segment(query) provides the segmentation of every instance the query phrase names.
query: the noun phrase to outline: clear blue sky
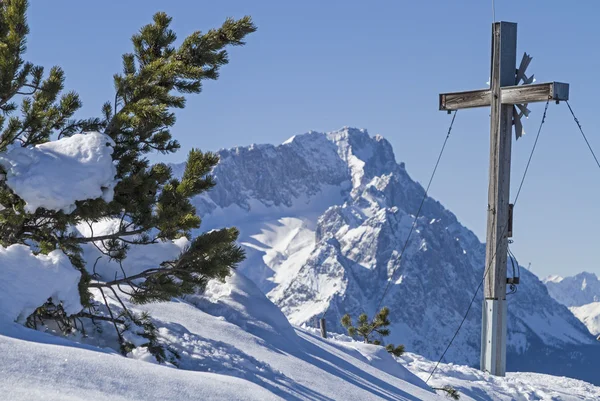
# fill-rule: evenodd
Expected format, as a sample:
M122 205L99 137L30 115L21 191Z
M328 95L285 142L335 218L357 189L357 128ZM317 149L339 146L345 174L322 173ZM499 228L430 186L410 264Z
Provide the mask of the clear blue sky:
M231 63L222 70L220 81L207 83L203 93L189 100L187 109L179 115L175 133L184 150L167 160L183 160L185 150L193 146L208 150L253 143L280 143L291 136L311 130L330 131L346 125L368 129L371 134L381 134L393 144L398 161L405 161L412 177L423 183L428 179L451 116L437 110L439 92L484 88L488 79L492 14L491 1L246 1L66 1L32 0L29 14L30 34L28 60L47 66L59 64L66 72L68 88L78 90L85 104L81 116L97 115L103 102L113 98L112 74L121 70L121 54L131 49L129 37L160 9L171 15L180 38L198 29L205 30L217 26L228 16L252 15L259 30L248 38L248 45L231 51ZM600 274L596 253L600 220L597 203L600 175L564 104L550 105L547 121L515 214L514 252L525 267L531 261L533 273L570 275L586 269ZM597 1L538 1L496 0L496 19L519 23L518 52L528 51L534 57L529 69L540 82L553 80L571 83L571 102L596 150L600 152L597 73L600 69L598 20L600 5ZM489 113L485 108L459 112L453 133L431 193L481 238L485 239L489 134ZM513 195L530 151L544 105L536 104L524 127L528 134L513 146Z

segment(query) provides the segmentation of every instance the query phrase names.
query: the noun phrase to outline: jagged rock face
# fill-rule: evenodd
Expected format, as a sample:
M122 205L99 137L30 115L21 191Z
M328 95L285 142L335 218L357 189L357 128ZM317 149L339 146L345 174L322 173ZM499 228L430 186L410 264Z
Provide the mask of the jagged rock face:
M600 301L600 281L594 273L583 272L573 276L564 278L555 276L547 277L544 281L551 296L559 302L569 307L578 306L582 306L594 302Z
M596 335L600 334L600 281L595 274L587 272L583 272L574 276L568 277L550 276L543 280L551 296L560 303L568 307L571 311L588 329L592 334Z
M253 280L282 310L293 324L314 324L314 319L325 314L329 330L341 332L340 318L345 312L356 316L362 312L373 314L389 281L390 285L382 304L390 307L392 323L390 342L406 344L407 349L437 359L458 326L483 275L485 247L474 234L459 223L454 215L432 198L426 198L421 214L404 254L402 249L424 194L422 186L410 178L403 165L396 162L391 145L380 136L370 137L365 130L345 128L339 131L325 134L312 132L294 137L279 146L255 145L220 151L221 161L214 171L218 186L207 195L194 199L205 230L231 224L239 227L248 258L240 267L240 271ZM533 360L551 350L592 345L593 337L568 309L551 298L543 283L522 267L519 291L509 297L509 368L518 369L521 355ZM480 292L445 361L475 365L479 362L481 308L482 298Z

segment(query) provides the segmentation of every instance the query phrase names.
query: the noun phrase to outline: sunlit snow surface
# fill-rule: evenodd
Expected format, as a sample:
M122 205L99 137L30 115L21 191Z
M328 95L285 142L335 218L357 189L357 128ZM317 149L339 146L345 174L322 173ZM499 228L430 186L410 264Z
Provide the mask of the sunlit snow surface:
M577 318L581 320L586 326L592 334L596 335L600 335L600 302L594 302L581 306L574 306L569 308Z
M151 312L161 340L180 353L179 368L149 363L142 349L126 358L109 349L101 349L31 330L0 319L0 398L15 401L154 400L190 401L195 400L396 400L400 401L447 400L444 395L435 395L423 382L434 363L411 353L397 361L381 347L352 341L346 336L333 334L326 340L319 337L317 329L292 327L277 307L270 302L250 280L237 273L223 283L212 282L204 296L190 296L184 301L175 301L138 307L130 305L134 311L147 310ZM430 384L437 386L451 384L460 391L462 400L591 400L600 398L600 388L575 380L528 373L511 373L505 378L495 378L463 366L442 364Z
M600 400L600 388L579 380L542 374L519 372L508 372L506 377L496 377L470 367L441 363L429 383L435 387L442 387L449 384L460 391L461 400L494 401L526 401L537 400L541 401L576 400ZM422 379L426 381L434 367L435 363L415 354L409 353L400 358L402 364Z
M52 251L47 255L41 254L33 255L29 247L21 244L14 244L6 248L0 245L0 325L4 321L17 321L22 322L49 298L53 298L56 302L62 302L65 311L70 314L78 313L81 309L78 287L81 274L72 265L67 256L58 250Z
M145 306L151 313L159 330L161 340L180 353L179 369L148 363L141 352L126 359L110 350L98 349L27 329L6 321L0 321L0 398L14 401L31 400L264 400L276 399L297 400L434 400L441 399L428 389L421 380L396 363L383 348L369 345L328 342L310 332L293 328L278 309L247 279L240 275L233 275L225 284L211 283L205 296L187 297L185 301L154 304ZM135 312L141 309L131 306Z

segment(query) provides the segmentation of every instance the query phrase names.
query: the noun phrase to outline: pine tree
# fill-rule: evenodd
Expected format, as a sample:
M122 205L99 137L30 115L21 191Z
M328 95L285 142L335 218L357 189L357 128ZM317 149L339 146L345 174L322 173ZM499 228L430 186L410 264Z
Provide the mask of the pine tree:
M352 337L358 336L362 338L365 343L377 345L381 345L381 341L377 339L372 339L373 336L378 335L382 337L388 336L391 333L388 327L391 323L389 319L390 309L384 306L375 316L373 320L369 319L366 313L359 315L356 326L353 325L351 316L348 314L344 315L341 320L342 325L347 329L349 335ZM387 344L385 347L388 352L398 357L402 355L405 349L403 345L394 346L393 344Z
M439 388L435 387L432 387L433 390L436 390L445 392L447 397L449 397L453 399L454 400L459 400L460 398L460 392L450 385L446 385L444 386Z
M118 183L111 203L97 198L77 202L75 211L69 214L41 208L30 214L24 210L25 203L4 182L0 183L0 245L26 244L35 252L49 253L61 249L83 276L79 286L82 304L87 308L75 317L65 317L51 300L33 315L33 325L40 318L62 320L63 325L77 323L74 318L109 319L93 314L94 301L89 292L90 287L109 292L118 298L115 286L130 285L132 301L139 303L165 300L202 290L211 278L224 279L245 256L236 242L239 233L234 227L215 230L191 237L191 230L198 229L201 221L189 199L212 188L216 184L210 172L218 162L217 154L193 149L189 152L183 178L175 178L169 166L162 163L151 164L147 157L152 153L175 153L181 145L172 137L171 128L176 122L174 110L185 108L186 95L201 93L203 80L218 80L220 68L229 62L227 47L244 45L243 39L257 29L250 18L228 19L217 29L193 33L176 46L177 35L170 28L171 18L164 13L156 13L152 21L132 37L133 51L122 56L123 71L114 75L115 99L105 102L100 117L83 119L73 118L82 104L76 92L63 93L65 77L61 67L54 67L45 75L45 69L24 60L28 27L26 19L28 0L2 0L0 4L0 153L14 146L30 147L85 131L101 131L114 140L113 159L116 165ZM191 238L189 247L175 260L157 261L157 266L132 276L123 275L107 282L91 275L82 255L82 244L103 241L106 256L125 265L129 248L183 237ZM105 218L119 219L120 225L117 231L108 235L85 237L71 228L81 223L91 224ZM153 334L147 318L111 316L110 320L117 326L131 322L148 328L147 333Z

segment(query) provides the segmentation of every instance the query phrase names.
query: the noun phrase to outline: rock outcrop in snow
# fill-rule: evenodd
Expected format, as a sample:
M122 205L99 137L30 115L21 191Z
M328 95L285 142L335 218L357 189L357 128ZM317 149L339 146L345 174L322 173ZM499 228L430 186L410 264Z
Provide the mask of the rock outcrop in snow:
M432 198L427 198L408 247L400 262L401 250L424 192L423 187L410 178L403 164L396 162L391 145L380 136L371 137L365 130L346 128L327 134L312 132L294 137L279 146L255 145L220 151L221 163L213 170L218 184L208 195L194 199L205 230L229 224L239 226L248 258L239 269L277 304L293 324L312 323L325 312L330 330L341 332L340 318L345 313L373 313L387 280L394 280L383 303L391 308L392 334L388 341L406 344L408 349L430 358L437 358L456 329L483 274L484 247L472 232L461 225L453 214ZM594 338L569 310L550 297L543 283L526 269L521 269L521 283L518 293L509 297L509 369L519 369L528 361L547 361L535 366L542 371L552 365L565 365L565 360L583 366L590 361L571 361L571 350L594 346ZM477 366L480 345L481 293L445 360ZM571 366L571 375L578 371Z

